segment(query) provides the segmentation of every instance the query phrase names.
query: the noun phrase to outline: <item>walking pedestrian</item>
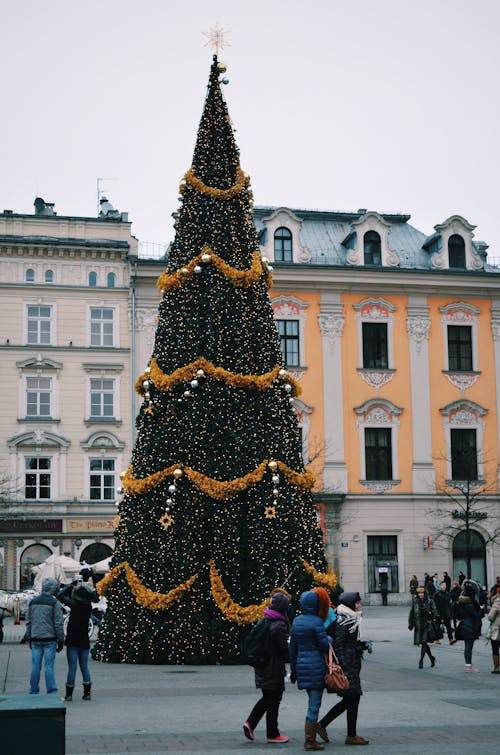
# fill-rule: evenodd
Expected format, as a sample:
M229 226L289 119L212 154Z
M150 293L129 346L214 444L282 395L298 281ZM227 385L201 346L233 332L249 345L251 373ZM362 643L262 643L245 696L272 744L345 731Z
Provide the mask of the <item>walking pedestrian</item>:
M419 587L416 594L413 599L408 621L408 629L414 632L414 645L421 645L421 653L418 668L423 669L423 659L427 653L431 663L431 667L435 667L436 659L432 654L429 646L428 623L437 617L436 609L433 601L431 600L423 587Z
M472 654L474 642L480 635L482 619L482 613L478 601L478 596L479 592L478 587L472 580L464 580L462 587L462 592L457 604L457 615L460 620L455 633L456 640L464 640L465 672L478 672L478 669L472 666Z
M88 631L93 602L97 603L100 599L96 591L89 589L78 580L63 588L59 596L59 601L70 608L70 613L65 641L68 669L66 683L66 694L62 699L67 702L71 702L75 684L77 663L81 669L84 693L82 699L87 701L91 700L91 678L88 664L90 648L90 644Z
M450 592L451 588L451 578L446 570L443 575L443 577L442 581L445 582L447 591Z
M459 572L458 578L458 582L461 587L463 583L466 578L466 576L461 569Z
M296 681L299 689L306 689L308 696L308 705L305 722L305 735L304 750L309 751L324 750L323 745L316 740L318 718L324 686L324 678L327 668L325 656L329 649L330 641L324 626L324 622L329 612L330 602L328 594L324 589L313 591L303 592L300 599L300 614L294 619L291 632L290 649L291 679L292 683Z
M487 616L487 617L490 622L489 636L491 644L493 660L493 668L492 673L496 674L500 674L500 657L499 653L500 643L500 586L498 586L496 594L491 601L491 608Z
M268 743L285 743L290 740L287 736L280 734L278 726L278 713L284 690L284 679L286 675L285 662L289 660L288 641L290 625L287 616L290 603L290 596L287 592L280 590L272 593L270 605L264 612L264 621L269 622L269 654L268 659L264 666L255 668L255 686L262 691L262 697L255 705L243 726L243 731L248 740L255 741L254 731L262 717L266 713L266 730Z
M452 611L453 631L455 634L457 625L457 605L461 592L461 588L459 584L458 580L452 580L452 587L450 591L450 595L452 607Z
M32 662L30 678L30 694L39 694L39 686L42 663L44 663L46 694L53 694L58 692L54 671L55 661L55 655L63 649L64 643L64 625L62 605L55 596L59 588L58 582L51 578L45 578L42 582L42 593L31 600L26 615L26 632L32 655Z
M419 584L419 581L416 575L413 575L410 581L409 585L410 593L413 596L415 594Z
M451 597L446 588L446 584L444 581L440 584L440 588L434 596L434 601L437 613L442 623L445 626L449 642L452 646L456 641L453 637L453 633L451 628L452 608Z
M359 592L345 592L341 595L337 611L337 619L334 640L334 649L340 664L349 681L349 689L337 694L343 699L332 707L320 720L317 725L317 731L319 735L325 742L329 741L327 726L345 711L347 719L347 735L344 744L351 745L369 745L369 740L357 735L357 721L360 698L362 693L360 678L362 655L367 645L360 640L360 624L362 616L362 602Z
M432 598L436 590L434 583L434 577L426 573L424 581L424 587L425 591L429 598Z

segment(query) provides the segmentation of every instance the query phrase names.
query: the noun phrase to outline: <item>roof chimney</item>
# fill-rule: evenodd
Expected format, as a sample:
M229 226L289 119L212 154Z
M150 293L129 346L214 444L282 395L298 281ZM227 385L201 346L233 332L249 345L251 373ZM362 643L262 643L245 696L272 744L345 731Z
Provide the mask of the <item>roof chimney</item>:
M36 197L34 202L35 210L35 215L52 216L56 214L54 211L54 203L47 203L40 197Z

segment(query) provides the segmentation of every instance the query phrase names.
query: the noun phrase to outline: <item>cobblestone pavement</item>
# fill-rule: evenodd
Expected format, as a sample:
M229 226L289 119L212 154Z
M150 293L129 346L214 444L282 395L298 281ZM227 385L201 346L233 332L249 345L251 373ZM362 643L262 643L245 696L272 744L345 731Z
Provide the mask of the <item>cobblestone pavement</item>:
M81 702L81 687L75 687L74 701L66 706L66 752L70 755L89 753L147 753L151 755L169 753L257 753L277 749L292 753L303 752L303 724L307 695L288 683L280 710L280 728L291 738L288 744L274 747L265 743L265 725L259 724L253 744L244 738L241 727L259 694L254 688L252 670L245 666L200 666L192 667L116 665L92 662L93 692L91 702ZM374 640L374 653L365 657L362 673L363 692L357 732L370 739L370 753L389 755L468 755L477 749L500 754L500 675L491 675L491 649L482 638L475 643L473 661L481 673L468 675L464 671L463 646L460 642L451 648L446 641L432 650L438 660L435 668L417 669L418 652L407 629L407 607L366 607L363 624L363 636ZM5 623L5 641L0 647L0 694L21 694L27 691L30 665L30 650L19 642L25 627L14 627L8 618ZM325 745L325 753L344 747L345 719L344 715L329 728L332 743ZM66 669L65 656L57 655L56 676L62 693ZM338 698L324 693L322 711L335 703ZM11 755L24 755L21 744L19 751ZM35 755L46 755L41 748Z

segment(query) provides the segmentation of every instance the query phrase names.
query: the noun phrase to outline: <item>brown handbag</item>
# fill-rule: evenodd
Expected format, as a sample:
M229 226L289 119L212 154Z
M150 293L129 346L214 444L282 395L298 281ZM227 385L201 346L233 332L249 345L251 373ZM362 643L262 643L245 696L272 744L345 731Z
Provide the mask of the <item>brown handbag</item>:
M328 657L325 656L325 660L327 664L327 673L325 674L324 681L327 692L330 693L344 692L350 688L350 683L339 662L331 646L329 649Z

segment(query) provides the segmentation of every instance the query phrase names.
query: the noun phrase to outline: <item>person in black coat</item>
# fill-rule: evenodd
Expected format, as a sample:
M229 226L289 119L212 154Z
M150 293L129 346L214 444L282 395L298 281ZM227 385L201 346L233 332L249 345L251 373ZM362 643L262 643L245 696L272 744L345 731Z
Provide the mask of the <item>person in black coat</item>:
M96 591L90 589L77 580L61 590L59 597L60 601L71 609L67 629L65 642L67 655L68 669L66 684L66 694L63 700L67 702L71 702L75 683L77 664L79 664L82 675L84 692L82 700L91 700L91 679L88 664L90 646L88 630L92 607L92 603L99 602L99 596Z
M436 659L432 654L430 650L427 629L428 622L438 618L436 608L433 600L428 595L423 587L419 587L416 594L413 598L408 621L408 629L414 632L414 645L421 645L421 651L418 668L423 669L423 660L426 654L427 654L431 662L431 667L435 667Z
M451 627L451 619L453 615L453 611L451 597L450 593L447 588L444 580L440 584L440 589L434 594L434 601L438 615L446 628L448 639L450 644L453 644L457 641L453 639L453 633Z
M362 606L360 594L356 592L343 592L340 597L338 606L336 610L337 616L333 647L339 662L349 681L349 689L337 694L343 698L325 714L317 724L317 731L323 740L328 743L329 739L326 728L331 722L347 710L347 734L345 743L349 745L369 745L369 740L357 735L357 721L359 704L362 693L360 675L363 651L368 646L359 639L359 625L362 614Z
M465 672L476 672L479 670L472 666L472 653L474 642L480 636L483 614L478 601L479 589L478 585L471 580L466 579L463 583L462 588L462 593L458 600L457 607L457 617L460 620L455 633L456 640L464 640L464 646Z
M272 594L270 604L264 613L264 620L270 623L270 635L269 658L265 666L255 668L255 684L257 688L261 689L262 697L255 705L243 726L244 735L251 741L255 740L254 731L265 712L266 716L267 743L283 743L288 742L288 737L280 734L278 726L278 712L284 689L284 679L286 675L285 663L289 658L288 642L289 632L289 624L287 613L290 603L290 596L285 591L277 591Z

